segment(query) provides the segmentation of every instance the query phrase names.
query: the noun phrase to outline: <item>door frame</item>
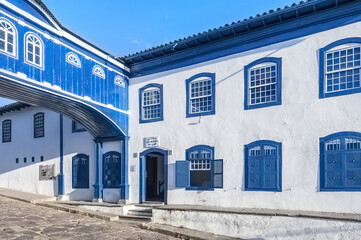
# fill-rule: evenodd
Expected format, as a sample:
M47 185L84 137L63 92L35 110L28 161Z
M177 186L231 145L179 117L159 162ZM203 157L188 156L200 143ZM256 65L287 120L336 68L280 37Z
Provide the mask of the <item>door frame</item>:
M150 148L140 153L139 158L139 203L144 203L146 198L146 156L151 153L157 153L163 155L164 169L164 204L167 204L168 183L168 151L163 149L157 148Z

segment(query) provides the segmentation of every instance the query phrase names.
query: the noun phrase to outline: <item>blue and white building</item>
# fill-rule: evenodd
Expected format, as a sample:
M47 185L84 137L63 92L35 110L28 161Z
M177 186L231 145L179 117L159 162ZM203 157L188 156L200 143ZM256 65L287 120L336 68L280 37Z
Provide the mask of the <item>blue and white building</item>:
M164 203L224 207L336 212L341 213L361 213L361 206L355 203L361 201L361 113L357 104L361 99L361 17L361 2L352 0L317 0L302 2L283 9L279 9L125 57L115 58L66 29L56 19L40 0L0 1L0 96L31 104L19 111L9 112L13 108L19 108L23 103L3 107L1 116L3 142L0 146L2 152L0 186L57 196L62 199L140 203L159 201ZM43 164L55 164L55 179L44 182L38 179L38 167ZM46 133L42 140L36 137L37 113L42 113ZM81 124L86 131L72 134L75 124Z

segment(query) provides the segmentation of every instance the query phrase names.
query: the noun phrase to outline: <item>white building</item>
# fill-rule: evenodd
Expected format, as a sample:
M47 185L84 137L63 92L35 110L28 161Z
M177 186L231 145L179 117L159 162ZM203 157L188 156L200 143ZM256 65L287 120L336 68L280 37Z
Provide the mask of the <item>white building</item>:
M18 102L0 107L0 121L2 124L2 142L0 145L1 158L0 159L0 187L13 189L28 192L52 196L58 196L57 176L60 172L60 158L63 157L63 175L66 176L64 187L66 199L71 200L79 200L92 201L94 192L93 187L96 181L95 160L96 148L93 139L83 126L70 119L59 114L40 107L33 106L23 103ZM118 202L119 198L119 190L106 189L103 196L105 201L114 202ZM119 149L119 142L108 142L103 146L106 154ZM49 176L42 176L41 168L49 166L51 173L47 173Z
M99 65L92 77L99 95L89 87L93 98L91 104L99 104L99 109L114 110L118 115L105 116L100 122L96 115L90 125L84 115L62 110L64 117L45 109L52 109L53 105L32 101L43 108L18 103L0 108L3 135L1 163L0 186L26 191L64 197L73 200L101 200L114 202L141 203L156 201L171 205L194 205L212 207L289 210L361 214L361 182L361 112L357 103L361 100L361 35L360 1L344 0L314 0L274 11L128 56L116 59L118 70L108 69L106 74ZM64 176L64 193L60 195L54 179L39 180L39 168L44 165L55 165L53 176ZM122 125L124 131L122 137L112 138L112 131L97 138L103 126L111 126L118 132L117 124ZM80 120L89 131L74 132L71 118ZM77 60L79 70L84 64L90 72L94 63L84 57ZM112 86L113 77L118 93L114 99L112 90L98 90L105 86ZM115 71L127 71L128 75L115 75ZM101 82L113 73L107 85ZM89 101L89 97L82 96L81 101ZM115 106L106 105L111 100ZM43 127L36 131L37 124ZM59 101L65 106L69 102ZM44 5L39 6L49 12ZM75 112L83 110L80 106Z

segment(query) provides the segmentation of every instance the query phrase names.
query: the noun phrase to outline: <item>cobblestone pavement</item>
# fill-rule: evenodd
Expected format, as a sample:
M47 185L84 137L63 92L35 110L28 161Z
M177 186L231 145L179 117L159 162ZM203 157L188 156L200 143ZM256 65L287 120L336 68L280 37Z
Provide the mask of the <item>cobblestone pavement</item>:
M91 239L97 240L104 239L177 239L160 233L150 232L136 227L136 225L126 221L116 222L110 222L77 214L73 214L18 201L2 197L0 197L0 239L59 239L63 240L70 239L78 239L76 240Z

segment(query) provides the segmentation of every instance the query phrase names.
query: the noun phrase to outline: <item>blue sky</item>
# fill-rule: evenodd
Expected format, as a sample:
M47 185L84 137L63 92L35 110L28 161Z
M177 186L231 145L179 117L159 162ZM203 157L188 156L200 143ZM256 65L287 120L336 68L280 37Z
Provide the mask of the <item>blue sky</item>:
M113 55L119 57L162 44L181 38L211 29L262 13L267 12L272 9L282 8L287 5L291 5L294 1L288 0L212 0L185 0L181 1L171 0L42 0L59 21L67 28L82 37ZM0 106L10 102L0 98Z

